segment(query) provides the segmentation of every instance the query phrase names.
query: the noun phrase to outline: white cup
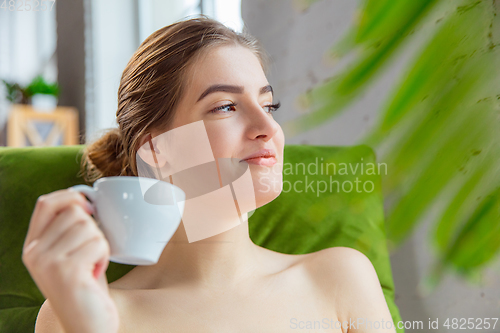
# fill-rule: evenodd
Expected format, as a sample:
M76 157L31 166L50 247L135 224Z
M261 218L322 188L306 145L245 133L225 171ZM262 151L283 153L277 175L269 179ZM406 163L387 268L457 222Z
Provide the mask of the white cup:
M123 264L136 265L152 265L157 263L164 248L179 226L184 209L185 192L179 187L164 181L145 177L123 176L103 177L94 182L93 187L85 185L76 185L71 188L82 193L88 198L95 209L94 217L110 245L110 261Z

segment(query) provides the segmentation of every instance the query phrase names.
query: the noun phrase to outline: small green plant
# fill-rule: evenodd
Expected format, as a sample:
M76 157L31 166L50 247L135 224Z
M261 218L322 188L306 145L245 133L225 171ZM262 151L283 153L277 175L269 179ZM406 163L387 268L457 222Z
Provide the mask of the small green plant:
M33 80L25 89L27 93L30 97L36 94L46 94L53 95L57 97L59 94L59 87L57 83L50 84L45 81L43 77L40 75L36 77Z

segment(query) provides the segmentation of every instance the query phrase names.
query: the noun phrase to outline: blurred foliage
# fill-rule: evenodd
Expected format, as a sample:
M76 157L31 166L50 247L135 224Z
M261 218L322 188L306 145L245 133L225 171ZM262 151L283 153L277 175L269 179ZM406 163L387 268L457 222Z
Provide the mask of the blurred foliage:
M388 244L391 251L406 238L425 217L433 219L430 241L437 258L435 265L419 286L428 292L438 284L447 268L472 281L478 281L483 270L498 254L500 246L500 62L499 48L500 20L500 1L490 0L363 0L351 29L331 50L330 56L337 60L347 55L353 55L353 60L338 75L300 96L300 102L310 112L283 125L286 134L293 135L314 128L344 111L346 107L370 87L376 77L414 43L421 43L407 67L382 107L376 126L359 142L374 146L380 152L379 160L388 164L388 174L383 176L383 186L386 203L386 221Z
M26 93L24 89L20 85L16 83L12 83L2 79L2 81L4 84L7 90L6 99L12 103L28 104L30 100L30 98Z

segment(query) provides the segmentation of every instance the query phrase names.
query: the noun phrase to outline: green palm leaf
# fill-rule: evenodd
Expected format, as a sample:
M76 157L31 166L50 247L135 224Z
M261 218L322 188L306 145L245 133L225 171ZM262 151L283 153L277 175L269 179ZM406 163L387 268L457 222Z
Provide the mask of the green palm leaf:
M377 1L365 0L364 4L367 9L362 11L358 22L359 28L347 33L344 39L330 51L331 57L337 58L345 55L358 46L362 47L359 58L349 69L324 84L309 91L305 95L299 96L299 105L315 111L296 120L284 124L284 131L289 135L293 135L321 124L326 120L337 114L360 94L367 84L380 69L384 63L394 52L398 46L438 0L401 1L381 0Z
M437 284L444 270L450 268L470 279L476 278L481 270L499 251L500 219L498 207L500 203L500 174L498 164L500 158L500 57L496 31L500 31L500 16L496 12L499 5L492 0L484 1L465 0L461 1L365 0L362 5L354 25L341 41L332 48L331 55L339 58L356 51L356 56L351 65L337 76L301 96L302 103L310 112L285 124L283 129L290 136L310 129L343 112L350 103L363 92L402 47L414 30L425 26L430 32L429 39L422 47L383 107L377 124L361 143L378 146L379 158L388 165L388 173L383 179L383 187L387 205L387 234L390 249L398 246L427 214L432 212L433 228L431 240L438 256L432 274L426 277L426 286L432 288Z

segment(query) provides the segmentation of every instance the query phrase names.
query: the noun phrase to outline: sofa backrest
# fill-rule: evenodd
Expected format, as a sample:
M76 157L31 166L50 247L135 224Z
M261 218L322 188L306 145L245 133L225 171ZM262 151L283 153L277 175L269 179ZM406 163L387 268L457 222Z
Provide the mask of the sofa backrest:
M250 236L256 244L275 251L292 254L309 253L330 247L341 246L354 248L364 253L371 261L377 273L395 324L402 318L394 301L394 288L388 250L386 245L381 180L374 152L370 147L364 145L345 147L323 146L287 145L284 150L283 187L282 193L270 203L257 209L249 219ZM0 146L0 332L33 332L36 317L44 299L21 260L23 246L31 216L38 196L84 182L78 175L83 145L70 146L9 148ZM110 262L107 272L108 282L113 282L135 267Z

